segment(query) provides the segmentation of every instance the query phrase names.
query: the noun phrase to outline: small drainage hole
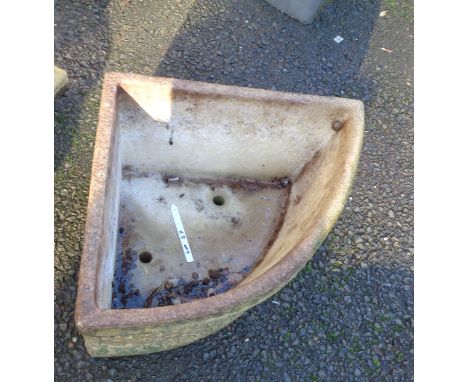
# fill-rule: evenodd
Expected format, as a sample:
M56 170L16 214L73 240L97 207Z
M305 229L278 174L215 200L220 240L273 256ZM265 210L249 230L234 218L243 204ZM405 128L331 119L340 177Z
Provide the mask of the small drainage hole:
M224 205L225 201L224 197L220 196L215 196L213 199L213 203L218 206L220 206Z
M149 252L145 252L147 251L140 253L139 258L139 260L143 263L147 263L151 262L152 258L152 254Z

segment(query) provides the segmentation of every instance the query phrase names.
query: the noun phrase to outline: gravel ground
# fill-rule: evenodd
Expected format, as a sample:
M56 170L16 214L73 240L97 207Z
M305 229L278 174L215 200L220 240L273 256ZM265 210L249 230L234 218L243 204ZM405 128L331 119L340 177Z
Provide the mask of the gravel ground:
M313 24L304 26L260 0L71 1L55 0L55 63L68 71L71 87L55 101L55 373L58 381L336 381L408 381L413 379L413 6L411 1L336 0L328 4ZM73 323L73 314L95 132L103 72L113 70L313 94L332 95L362 99L366 106L366 134L358 174L349 200L335 227L322 247L299 275L276 296L250 310L224 330L186 347L151 355L109 359L94 359L88 356ZM345 40L338 45L332 40L340 34Z

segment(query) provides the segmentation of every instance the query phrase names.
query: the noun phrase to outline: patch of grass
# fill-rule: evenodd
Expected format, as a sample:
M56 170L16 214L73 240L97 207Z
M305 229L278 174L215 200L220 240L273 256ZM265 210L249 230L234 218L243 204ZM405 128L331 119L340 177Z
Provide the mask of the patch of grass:
M379 321L383 322L387 322L393 320L389 317L387 317L383 315L380 315L379 317Z
M304 271L307 273L313 272L311 271L313 270L311 261L309 261L304 268Z
M336 261L333 263L332 262L332 267L335 268L340 268L343 264L343 262L338 260Z
M54 119L57 124L63 124L67 121L68 117L67 115L62 114L54 113Z
M296 308L290 305L289 307L284 307L285 310L289 313L294 313L296 312Z
M338 331L336 332L331 332L327 333L326 337L327 341L331 343L335 343L339 338L340 332Z
M291 332L288 331L288 332L283 335L284 340L289 341L291 336Z
M352 344L351 349L350 347L350 352L354 354L355 354L363 350L359 342L356 338L357 337L353 337Z
M400 0L384 0L382 9L387 8L390 12L390 16L395 15L403 18L407 21L411 21L413 18L414 9L414 5L410 2L403 2Z
M319 379L316 375L312 374L310 374L309 379L310 381L314 382L318 382L319 380Z
M402 362L404 358L404 356L402 352L398 350L396 351L395 352L395 360L398 362Z
M372 360L372 362L376 368L381 368L381 364L378 358L377 357L373 357Z

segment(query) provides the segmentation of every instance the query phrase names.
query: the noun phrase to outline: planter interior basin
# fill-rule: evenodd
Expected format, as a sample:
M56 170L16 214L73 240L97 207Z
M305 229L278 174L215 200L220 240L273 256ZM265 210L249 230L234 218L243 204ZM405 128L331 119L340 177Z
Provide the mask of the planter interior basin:
M249 308L269 297L287 283L308 261L334 224L342 209L351 186L362 143L364 120L363 103L357 100L296 94L119 73L108 73L104 81L93 162L84 245L80 269L75 319L90 354L94 356L116 356L156 352L184 345L206 336L227 325ZM176 225L174 209L178 212L181 224Z

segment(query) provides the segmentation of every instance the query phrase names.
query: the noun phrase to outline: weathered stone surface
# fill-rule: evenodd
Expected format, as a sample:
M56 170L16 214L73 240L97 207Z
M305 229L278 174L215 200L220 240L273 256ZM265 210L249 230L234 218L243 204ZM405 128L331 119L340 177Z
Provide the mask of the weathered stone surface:
M66 71L62 69L55 66L54 67L54 98L58 94L65 89L68 84L68 77Z
M155 352L182 346L208 335L227 325L245 311L263 301L281 289L302 269L333 226L343 208L356 171L364 130L364 110L362 102L350 99L314 96L180 80L118 73L107 73L104 81L91 178L88 212L78 286L75 316L76 326L85 339L90 355L107 357ZM197 174L214 174L216 180L231 176L250 179L282 179L286 173L289 179L280 188L290 187L283 207L286 211L281 225L264 238L267 246L261 251L262 257L245 279L233 288L207 299L199 298L187 303L143 309L111 309L111 288L116 254L115 246L119 200L121 193L120 173L122 168L130 164L135 168L142 168L147 163L162 163L159 156L162 151L169 166L178 165L177 172L172 168L154 168L156 172L183 174L182 178L205 179ZM141 151L146 151L144 162L136 162L135 150L126 150L128 137L118 134L124 127L125 116L131 116L132 129L147 125L138 121L139 114L152 116L151 127L158 121L175 123L179 132L194 126L205 126L195 132L186 130L192 147L205 147L205 142L210 142L207 148L197 154L196 166L184 157L183 141L179 139L172 145L169 136L151 142L162 142L160 151L147 145L148 137L131 143ZM230 139L221 134L217 144L226 146L222 156L212 157L216 133L208 129L212 126L229 126ZM336 120L343 121L343 126L338 132L331 127ZM239 244L223 239L226 245L239 249ZM278 159L278 152L287 157L287 162ZM190 215L186 214L184 224L190 222ZM250 146L243 144L246 134ZM163 128L162 133L170 134L169 129ZM201 219L194 214L192 222ZM269 145L262 145L266 136ZM221 109L230 111L223 115ZM220 277L211 273L212 278ZM292 306L283 302L284 307Z
M324 0L265 0L269 3L278 9L292 17L295 18L304 23L310 23L313 19L323 3L326 1Z

